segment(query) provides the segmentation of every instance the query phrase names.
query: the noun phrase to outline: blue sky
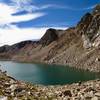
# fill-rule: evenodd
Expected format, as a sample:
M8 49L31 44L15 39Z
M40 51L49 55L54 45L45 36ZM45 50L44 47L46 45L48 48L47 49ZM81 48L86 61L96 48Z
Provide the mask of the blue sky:
M54 28L60 28L65 29L68 27L75 26L83 15L87 12L91 12L95 5L100 3L100 0L0 0L0 45L8 44L12 44L16 43L20 41L32 39L38 39L42 37L46 30L47 29L51 27Z

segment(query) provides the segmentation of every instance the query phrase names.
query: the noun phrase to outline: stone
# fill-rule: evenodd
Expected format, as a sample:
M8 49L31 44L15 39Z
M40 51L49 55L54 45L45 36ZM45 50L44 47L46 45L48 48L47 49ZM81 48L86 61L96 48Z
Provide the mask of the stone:
M95 91L92 87L89 87L85 89L84 92L88 92Z
M8 100L8 98L4 96L0 96L0 100Z
M97 98L96 96L91 99L92 100L99 100L98 97Z
M96 58L95 62L100 62L100 58Z
M13 91L16 93L22 92L23 88L17 88Z
M94 95L92 91L91 92L85 93L84 97L87 99L91 99Z
M82 83L80 80L78 83L79 87Z
M5 88L10 87L10 85L7 81L4 85L4 87L7 87Z
M98 92L94 94L96 95L94 96L100 97L100 93Z
M12 91L11 96L14 96L14 92L13 93Z
M18 100L17 96L16 98L15 96L14 100Z
M11 84L15 84L16 83L12 78L10 81Z
M10 87L11 91L14 91L16 89L16 85L12 84Z
M64 96L67 96L72 97L72 94L70 90L67 90L63 92Z
M31 93L30 91L26 93L28 93L29 96Z

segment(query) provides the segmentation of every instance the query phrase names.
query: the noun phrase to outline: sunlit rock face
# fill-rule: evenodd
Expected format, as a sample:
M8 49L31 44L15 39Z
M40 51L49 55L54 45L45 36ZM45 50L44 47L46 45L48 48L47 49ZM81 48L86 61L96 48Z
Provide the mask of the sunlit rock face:
M84 15L86 16L83 16L83 17L79 23L78 23L77 28L78 34L79 32L81 36L82 34L83 44L85 45L82 45L86 48L94 47L98 47L100 43L100 5L97 5L92 13L88 13Z

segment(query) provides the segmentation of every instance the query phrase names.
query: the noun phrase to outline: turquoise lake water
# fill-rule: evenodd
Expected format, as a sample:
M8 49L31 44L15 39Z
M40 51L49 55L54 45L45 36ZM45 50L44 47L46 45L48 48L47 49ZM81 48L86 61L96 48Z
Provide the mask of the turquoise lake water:
M68 84L77 82L82 81L92 80L93 79L100 78L100 74L90 72L76 69L75 68L71 68L67 66L50 65L44 64L39 64L23 63L18 63L10 61L0 61L0 65L3 65L0 68L1 69L5 71L7 71L8 75L9 75L19 80L24 80L22 81L30 82L34 84L51 85L57 85Z

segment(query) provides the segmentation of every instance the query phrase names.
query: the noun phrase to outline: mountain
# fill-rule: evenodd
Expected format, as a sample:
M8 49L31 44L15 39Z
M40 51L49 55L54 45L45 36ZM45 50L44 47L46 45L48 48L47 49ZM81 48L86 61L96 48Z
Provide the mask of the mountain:
M24 41L11 46L6 46L0 47L0 59L5 59L18 61L33 62L39 62L53 64L57 64L74 66L78 68L80 68L92 71L100 71L100 5L97 5L93 11L94 12L88 13L87 13L83 16L78 24L74 27L64 30L48 29L44 35L38 42L28 41Z

